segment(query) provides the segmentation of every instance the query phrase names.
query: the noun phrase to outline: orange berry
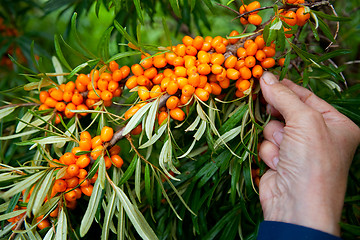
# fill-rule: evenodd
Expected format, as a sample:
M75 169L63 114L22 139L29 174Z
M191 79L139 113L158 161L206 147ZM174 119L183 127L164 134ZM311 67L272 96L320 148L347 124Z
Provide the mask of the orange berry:
M248 18L248 22L251 24L256 25L256 26L261 24L262 22L262 17L256 14L252 15L251 14Z
M199 51L197 57L200 63L209 63L210 61L210 57L209 53L208 53L204 51Z
M129 75L130 71L130 67L126 66L124 66L120 68L120 70L122 73L122 78L125 78Z
M176 108L179 104L180 101L178 97L174 96L172 96L168 98L166 102L166 107L171 110L172 109Z
M150 93L150 98L155 98L161 95L162 91L161 87L158 85L154 85L151 90Z
M81 132L80 136L80 140L83 140L87 139L91 140L91 136L89 132L88 131L85 131Z
M100 94L102 100L107 101L111 100L113 98L113 94L109 91L107 90L105 90L101 92L101 96Z
M235 95L235 96L239 98L244 97L244 93L242 91L238 90L236 90Z
M146 77L143 75L139 76L137 78L137 84L141 86L147 86L150 82L150 80Z
M291 26L295 26L297 22L297 17L296 13L292 11L288 11L284 16L286 17L283 19L287 24Z
M131 66L131 70L134 75L137 76L143 75L144 71L140 64L135 64Z
M94 148L93 149L90 155L91 155L92 159L96 160L102 153L104 148L101 144L100 146L98 146Z
M37 226L39 229L43 229L49 227L50 227L50 222L46 219L42 220L40 223L39 222Z
M224 63L225 59L224 55L223 54L215 53L211 55L211 63L213 64L217 64L222 65Z
M71 151L76 157L77 155L76 154L82 151L84 151L79 147L74 147Z
M263 72L263 68L259 65L255 65L252 69L252 73L253 77L258 78L260 78L262 76Z
M157 57L159 58L154 58L153 63L154 67L158 68L162 68L166 66L167 64L167 60L163 57Z
M188 96L192 96L195 91L195 89L192 85L188 84L184 86L182 90L182 95Z
M75 155L71 152L67 152L61 157L62 163L63 163L67 165L70 165L75 163L76 162Z
M217 64L213 64L211 68L212 73L215 74L219 74L223 71L223 67L221 65Z
M56 179L58 180L55 180L53 187L53 189L57 192L64 192L67 188L67 184L65 180L61 179Z
M254 65L255 67L256 61L255 57L251 56L249 56L245 58L245 66L249 68L252 68Z
M198 52L196 48L192 46L187 46L186 49L186 54L191 56L195 56L197 53Z
M158 116L158 124L161 125L165 119L169 118L168 117L168 113L165 111L161 112Z
M45 104L41 104L39 107L39 111L41 111L45 110L50 109L49 106L48 106Z
M246 51L247 56L254 56L256 53L258 49L258 47L256 43L253 42L251 43L247 46Z
M244 42L244 47L245 49L248 48L249 45L255 42L251 39L249 39Z
M206 101L208 100L210 95L208 94L210 93L202 88L197 88L195 91L195 95L201 100L205 102Z
M241 59L237 61L235 67L236 70L238 70L242 67L245 66L245 60Z
M310 18L310 14L309 13L305 13L305 8L303 7L299 7L301 8L298 8L296 12L296 16L298 21L297 20L297 25L301 26L305 24L308 19Z
M87 90L87 86L88 84L85 85L80 82L77 80L75 81L76 89L77 90L80 92L85 92Z
M80 168L79 172L80 173L76 176L80 179L86 178L87 174L88 174L86 170L82 168L76 163L79 167Z
M63 102L57 102L55 106L55 109L60 112L64 111L66 107L66 104Z
M196 87L200 84L200 77L198 73L194 73L188 76L188 83L193 86Z
M247 5L242 5L239 9L240 14L243 14L248 11L247 9Z
M256 37L254 41L258 46L258 49L263 49L263 48L265 45L265 40L263 39L263 35L260 35Z
M206 52L210 51L212 47L210 42L204 42L202 47L201 50Z
M63 100L66 102L71 102L72 100L73 92L67 91L66 90L63 94Z
M236 64L237 60L237 59L238 58L233 55L229 56L225 61L224 66L227 68L234 68Z
M103 72L100 76L100 80L103 80L108 81L106 82L112 81L112 74L111 74L107 72Z
M252 75L251 70L247 67L245 66L239 69L240 74L243 79L250 79Z
M75 192L73 191L69 191L71 192L68 192L64 195L66 200L70 202L74 201L78 198L75 197L77 197Z
M187 75L186 68L181 66L177 66L176 68L175 66L174 73L175 75L179 77L186 77Z
M87 99L100 100L101 96L101 91L97 89L94 91L95 90L90 90L88 93L87 97L89 98Z
M247 19L243 17L241 17L240 20L241 24L245 25L249 23Z
M126 111L124 115L125 119L128 119L132 117L140 108L137 106L133 106L135 107L132 107Z
M215 47L215 51L218 53L225 53L226 52L226 48L225 44L221 43L218 43Z
M74 210L75 209L77 205L77 201L66 201L66 208L72 210Z
M130 135L139 135L142 131L142 125L140 124L134 128L130 133L132 134Z
M113 93L115 90L119 88L119 83L115 81L110 81L108 84L107 90Z
M50 216L55 218L56 217L58 216L59 208L59 207L55 208L50 214Z
M144 76L150 79L152 79L157 76L158 72L157 74L157 69L155 67L151 67L144 71Z
M71 99L72 103L74 103L75 105L79 105L83 103L83 96L79 93L74 93L72 97L72 101Z
M156 75L152 80L153 84L161 84L162 79L163 81L164 75L163 73L160 73Z
M256 59L261 62L261 61L265 60L266 56L265 52L262 50L258 50L255 55Z
M81 169L87 167L90 163L90 158L86 155L81 155L76 161L76 165Z
M50 96L48 92L46 91L41 91L39 96L40 100L41 103L45 103L46 98L48 98Z
M148 68L152 67L153 63L153 62L152 58L146 58L148 59L143 59L140 63L140 64L144 69L148 69Z
M245 58L247 56L246 49L242 47L241 47L237 49L237 56L240 58Z
M122 92L122 89L121 88L117 88L113 93L113 97L117 97L121 96Z
M247 12L252 11L261 7L260 3L258 1L254 1L250 3L246 6L246 10L249 11ZM254 15L258 13L258 11L256 11L249 14L254 14Z
M133 76L129 78L126 82L126 84L125 84L128 89L132 89L136 87L138 85L137 81L137 77L135 76Z
M119 66L119 64L114 61L111 61L109 64L109 68L111 72L115 72L113 71L118 70Z
M250 81L246 80L243 80L239 83L238 88L238 90L243 92L248 89L249 89L249 88L251 84L250 85Z
M193 43L193 38L189 36L184 36L182 40L183 44L186 46L191 46Z
M100 79L97 83L97 88L102 91L107 90L108 86L109 81L108 83L108 81L104 79Z
M240 76L240 72L237 70L232 68L228 68L230 69L227 69L226 74L227 78L231 79L232 80L237 80Z
M283 30L284 29L285 36L286 38L290 38L294 35L292 33L288 33L293 29L289 28L285 28L284 26Z
M216 95L220 95L222 90L221 86L219 84L212 82L214 83L210 83L212 90L212 94Z
M122 80L123 78L123 74L121 70L119 69L118 69L114 71L112 75L112 80L118 82Z
M179 87L177 82L171 80L168 84L166 90L168 94L173 95L178 91Z
M266 46L263 48L264 53L265 51L266 57L271 57L275 56L276 51L275 48Z
M230 80L229 78L225 78L224 80L219 82L220 87L223 89L225 89L229 87L230 85ZM209 94L211 92L212 94L212 88L210 88L209 90ZM205 85L204 90L207 90Z
M92 71L91 69L90 75L89 73L91 81L97 82L98 81L100 77L99 75L99 71L94 69Z
M198 66L198 73L204 75L208 75L211 71L211 69L209 65L205 63L201 64Z
M123 164L123 159L118 155L113 155L112 157L111 155L111 160L112 164L118 168L121 168Z
M90 151L91 149L91 140L89 139L81 139L79 143L79 148L80 146L81 151Z
M272 58L266 58L265 60L261 62L261 66L264 68L270 68L274 66L275 64L275 60Z
M179 108L177 107L171 110L170 111L170 117L175 120L182 121L185 119L185 113Z
M235 30L233 30L229 35L229 37L233 37L239 35L239 32ZM234 39L229 39L230 44L234 44L240 40L237 38L232 38Z
M202 47L204 43L204 41L203 37L199 36L198 36L194 38L192 45L194 47L198 50L200 50Z
M44 104L51 108L55 108L55 107L57 103L57 101L53 98L49 96L50 97L47 97Z
M278 61L279 66L283 67L285 62L285 58L280 58Z
M91 196L93 190L93 186L91 185L90 185L86 187L81 187L81 190L83 194L87 196Z
M112 139L114 131L113 128L106 126L104 126L101 131L101 140L104 142L110 141Z
M78 165L74 164L70 164L72 165L69 165L66 171L69 176L73 177L78 175L79 173L79 169L80 169Z
M111 159L107 156L104 157L105 167L107 169L109 169L112 165Z
M220 82L221 81L222 81L226 78L227 74L227 70L223 69L223 71L219 74L216 75L216 80Z
M102 145L103 143L103 141L100 135L98 135L91 139L91 148L93 149L97 147L98 146Z
M76 114L73 112L70 111L72 110L76 110L76 106L72 103L68 103L66 106L64 113L67 118L71 118Z
M77 77L77 81L83 85L87 86L88 82L89 84L91 80L90 79L87 75L83 74L79 74Z
M144 86L140 86L138 89L138 93L139 97L142 101L145 101L150 98L150 94L148 89Z

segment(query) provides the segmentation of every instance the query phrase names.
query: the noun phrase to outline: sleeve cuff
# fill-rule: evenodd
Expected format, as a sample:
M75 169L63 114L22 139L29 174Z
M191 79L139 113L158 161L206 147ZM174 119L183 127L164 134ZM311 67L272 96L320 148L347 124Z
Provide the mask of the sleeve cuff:
M290 239L295 240L341 240L339 237L314 229L298 225L288 223L272 221L263 221L260 225L257 240L274 240L272 239L281 240L286 240Z

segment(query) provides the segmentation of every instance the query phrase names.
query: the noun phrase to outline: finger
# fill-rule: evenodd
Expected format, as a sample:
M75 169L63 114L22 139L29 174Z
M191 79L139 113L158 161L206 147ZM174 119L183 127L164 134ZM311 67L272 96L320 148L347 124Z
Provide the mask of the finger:
M329 104L325 101L316 96L316 95L309 90L303 87L298 85L291 81L286 79L284 79L281 83L286 86L294 92L300 99L303 102L315 110L321 113L324 113L328 112L336 110Z
M261 144L259 150L259 155L260 157L271 169L276 170L276 167L279 160L279 147L270 141L266 140L264 140Z
M284 130L284 124L280 122L275 120L271 120L265 127L263 132L264 134L264 138L267 140L272 142L273 143L278 147L279 147L283 138Z
M280 83L276 77L276 76L269 72L264 72L260 80L260 84L263 95L266 101L275 108L279 111L286 121L297 122L301 114L309 109L307 105L303 103L297 95L286 86Z

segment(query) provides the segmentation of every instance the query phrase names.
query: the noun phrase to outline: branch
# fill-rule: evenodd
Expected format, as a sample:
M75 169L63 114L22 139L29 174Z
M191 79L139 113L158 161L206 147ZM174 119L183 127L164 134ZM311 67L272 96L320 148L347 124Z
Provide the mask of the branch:
M40 106L40 104L36 103L24 103L20 104L10 104L3 106L0 107L0 110L5 108L14 107L18 107L33 106Z

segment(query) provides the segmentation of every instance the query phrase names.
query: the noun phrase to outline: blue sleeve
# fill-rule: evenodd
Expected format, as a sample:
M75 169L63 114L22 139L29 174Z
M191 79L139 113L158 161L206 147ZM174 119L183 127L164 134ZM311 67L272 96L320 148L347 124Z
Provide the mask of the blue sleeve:
M341 240L341 238L335 236L321 231L306 227L288 223L271 221L263 221L260 225L257 240L289 240L287 239L296 240Z

